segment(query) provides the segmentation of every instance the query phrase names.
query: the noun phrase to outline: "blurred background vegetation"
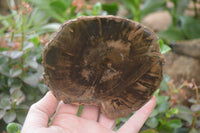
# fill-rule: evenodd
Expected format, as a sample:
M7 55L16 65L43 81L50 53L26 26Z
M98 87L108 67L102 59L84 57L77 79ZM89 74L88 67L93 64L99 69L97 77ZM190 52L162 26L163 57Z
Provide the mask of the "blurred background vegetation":
M48 87L44 84L42 75L43 71L42 63L42 50L45 44L50 40L52 33L56 31L63 22L70 19L76 18L80 16L111 15L115 15L134 20L139 22L153 29L160 38L159 42L161 51L166 56L166 64L164 70L164 78L159 89L155 93L157 100L157 104L154 110L142 128L140 133L200 133L200 102L199 104L200 73L200 0L98 0L9 0L0 0L0 132L4 133L9 132L9 133L20 132L20 128L23 123L30 105L38 100L48 91ZM117 119L116 130L131 116Z

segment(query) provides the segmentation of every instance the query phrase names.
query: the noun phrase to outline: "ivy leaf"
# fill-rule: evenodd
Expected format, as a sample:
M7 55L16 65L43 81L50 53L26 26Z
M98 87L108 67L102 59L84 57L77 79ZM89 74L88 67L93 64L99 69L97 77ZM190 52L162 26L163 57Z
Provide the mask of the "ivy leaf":
M15 120L16 116L16 114L14 110L10 110L7 112L6 113L3 118L3 120L7 123L9 123Z

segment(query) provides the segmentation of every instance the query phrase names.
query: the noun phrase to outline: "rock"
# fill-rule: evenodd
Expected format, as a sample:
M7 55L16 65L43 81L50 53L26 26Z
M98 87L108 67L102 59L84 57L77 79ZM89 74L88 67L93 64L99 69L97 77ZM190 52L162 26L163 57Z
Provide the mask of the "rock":
M166 61L166 63L164 67L164 73L168 75L178 83L184 82L182 81L185 80L191 81L193 78L197 84L200 85L200 75L199 77L200 71L200 39L196 39L196 40L185 41L177 42L176 43L173 47L172 45L172 52L170 52L165 55Z
M171 17L168 11L160 11L152 13L151 13L143 18L142 20L142 24L143 24L149 27L155 31L157 32L161 31L166 30L171 23L172 19L171 21Z

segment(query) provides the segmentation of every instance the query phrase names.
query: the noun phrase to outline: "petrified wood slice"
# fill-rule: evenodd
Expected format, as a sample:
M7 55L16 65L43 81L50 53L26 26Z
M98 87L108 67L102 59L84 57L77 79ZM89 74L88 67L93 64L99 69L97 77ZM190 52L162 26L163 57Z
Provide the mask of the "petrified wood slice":
M133 111L138 109L149 100L154 92L159 86L162 79L162 72L163 58L159 51L158 37L151 30L136 22L118 17L111 16L85 17L80 17L76 19L67 21L62 25L53 38L45 47L43 53L44 78L46 83L53 92L57 99L62 100L66 103L77 104L87 104L100 106L107 117L112 118L127 116Z

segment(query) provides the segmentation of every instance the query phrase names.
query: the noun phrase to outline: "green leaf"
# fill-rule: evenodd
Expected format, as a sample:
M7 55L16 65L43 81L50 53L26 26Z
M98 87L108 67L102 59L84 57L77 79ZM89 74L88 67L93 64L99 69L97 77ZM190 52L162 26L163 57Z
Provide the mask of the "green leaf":
M158 41L159 43L161 55L162 54L168 53L171 49L167 44L166 45L162 39L161 39Z
M34 46L33 44L35 44L37 46L40 44L40 39L39 36L33 36L30 39L31 42L33 42L31 43L32 45ZM32 44L32 43L34 43Z
M101 12L102 8L102 4L99 2L97 2L97 3L93 5L92 9L92 13L93 15L97 15Z
M8 77L9 77L9 68L7 64L3 64L1 65L0 66L0 73Z
M0 109L0 119L2 119L6 113L6 111L4 109Z
M8 62L8 58L2 55L0 55L0 60L1 64L7 64ZM3 51L4 51L4 50L3 49Z
M191 110L194 112L200 111L200 104L196 104L191 106Z
M188 107L182 105L176 106L174 107L178 109L178 114L175 115L176 117L185 121L189 123L189 125L191 125L193 120L193 113Z
M28 49L34 48L34 44L30 42L25 42L24 45L23 49L24 51Z
M3 55L9 57L12 59L17 59L21 57L22 57L23 53L23 51L19 51L16 50L12 51L4 51L0 53Z
M16 116L16 114L14 110L10 110L7 112L6 113L3 118L3 120L7 123L13 122L15 120Z
M168 96L160 96L158 97L157 98L157 104L159 105L167 102L169 98Z
M1 101L0 99L0 108L6 110L11 108L11 105L9 96L5 94L1 94L0 97Z
M179 111L178 108L170 108L170 112L173 114L178 114Z
M182 15L186 12L184 12L185 10L188 6L190 0L178 0L177 9L177 14Z
M26 58L25 63L26 65L31 67L32 68L36 70L38 69L39 65L36 59L36 57L32 57L30 60L30 58ZM30 56L29 55L29 57L30 57Z
M187 106L179 105L177 106L173 106L178 109L178 113L187 114L193 115L193 113Z
M21 75L22 74L22 70L17 68L12 68L11 70L10 68L9 74L11 78L17 77Z
M44 84L40 83L39 82L38 88L39 86L39 89L43 95L44 94L47 92L48 88L48 86Z
M111 3L109 4L105 3L107 4L102 4L102 9L107 12L107 13L112 15L116 15L118 11L118 3Z
M20 133L20 129L23 127L19 124L15 123L9 123L6 128L8 133Z
M10 54L10 58L13 59L17 59L22 57L23 53L23 51L12 51Z
M84 105L81 105L81 107L80 105L77 113L77 116L80 117L83 109L84 107Z
M157 34L159 37L160 38L171 42L172 41L184 40L186 38L184 33L183 33L181 29L177 28L176 28L171 27L166 30L158 33Z
M183 127L174 129L174 132L172 133L189 133L189 129L190 128L186 127L181 126Z
M170 107L170 103L165 101L165 102L160 105L159 105L157 109L158 109L158 112L162 113L166 112L169 108Z
M166 75L164 75L163 80L162 80L160 89L163 90L167 91L168 89L168 83L170 79L170 77Z
M154 109L150 115L149 117L151 118L152 117L156 117L154 116L158 115L158 113L159 113L157 109Z
M11 99L12 103L16 103L16 105L19 105L25 98L25 96L22 91L18 88L13 88L15 89L12 89L11 95Z
M182 25L182 29L186 36L190 39L200 38L200 20L198 19L193 18L188 16L184 16L180 17L180 18Z
M143 17L144 16L159 9L159 8L164 7L165 4L167 0L146 0L143 5L141 9L141 13Z
M116 125L120 123L120 118L121 117L117 118Z
M157 127L159 123L157 119L158 118L153 117L151 118L149 118L145 123L148 127L152 128L156 128Z
M171 128L178 128L182 127L182 123L180 119L172 119L174 120L170 120L167 122L167 126Z
M64 2L60 1L56 0L58 1L52 1L50 4L51 9L55 12L59 14L63 14L67 9L67 7L66 7Z
M48 24L44 25L46 26L41 27L41 29L42 33L53 32L57 31L61 25L60 23L52 23Z
M158 131L152 129L148 129L146 130L139 132L141 133L158 133Z
M193 128L188 132L191 133L199 133L199 130L197 129Z
M156 98L160 96L157 95L159 95L160 89L157 89L154 93L154 95Z
M24 76L22 79L25 83L33 87L36 87L37 86L39 82L40 76L37 72L36 74L33 74L28 76Z
M23 109L20 110L16 110L16 117L18 122L23 123L24 123L25 119L27 115L28 109L27 108L25 109L21 110Z

